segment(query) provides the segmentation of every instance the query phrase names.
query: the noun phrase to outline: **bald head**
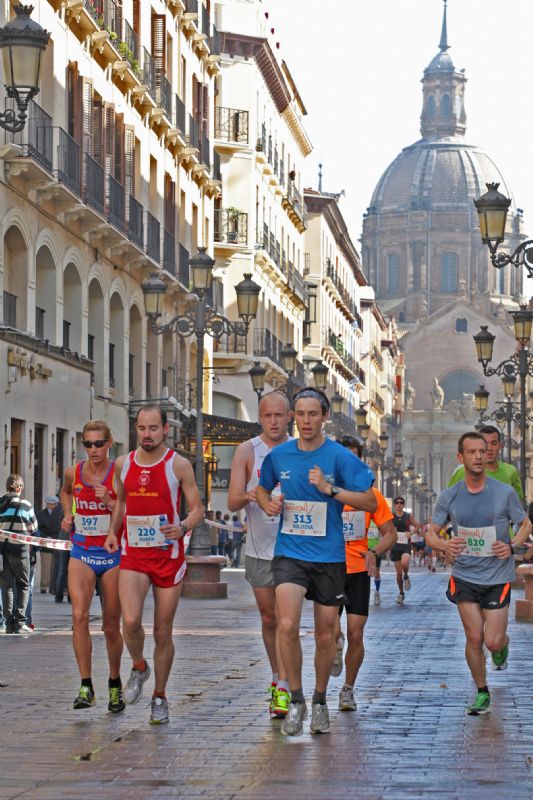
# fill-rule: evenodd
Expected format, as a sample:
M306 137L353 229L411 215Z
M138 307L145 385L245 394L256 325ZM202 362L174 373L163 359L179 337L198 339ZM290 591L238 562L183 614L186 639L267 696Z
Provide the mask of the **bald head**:
M266 394L262 397L259 406L259 420L265 437L273 445L285 441L288 427L292 414L287 396L277 390Z

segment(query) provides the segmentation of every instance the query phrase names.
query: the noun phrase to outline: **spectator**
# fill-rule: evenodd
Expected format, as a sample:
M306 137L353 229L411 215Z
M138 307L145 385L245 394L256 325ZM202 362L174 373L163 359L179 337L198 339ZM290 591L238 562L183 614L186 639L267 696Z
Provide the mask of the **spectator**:
M46 507L37 513L37 520L39 528L39 536L47 538L60 538L61 524L63 513L58 496L52 495L46 497ZM53 551L45 548L40 549L40 590L43 594L49 592L53 593L54 589L52 582L52 573Z
M31 633L32 629L27 625L25 614L29 598L30 578L30 566L29 545L10 542L6 542L3 549L3 569L0 575L0 585L2 592L3 611L6 623L6 634ZM0 517L0 527L16 533L33 534L37 531L38 525L34 510L30 502L21 497L24 486L22 475L11 474L6 481L7 494L1 499L5 501Z
M206 511L206 515L205 519L208 526L209 533L210 555L217 555L218 551L218 529L208 523L213 522L214 514L213 510Z
M232 535L233 537L233 564L235 568L240 566L241 551L244 537L244 526L237 515L233 515L232 519L233 529Z
M231 525L230 514L225 514L223 518L223 524L227 526L226 531L226 538L224 546L224 554L229 562L229 566L233 566L233 540L232 533L230 529Z
M226 529L217 528L217 537L218 555L225 556L225 547L227 539ZM215 521L219 524L224 524L221 511L215 511Z

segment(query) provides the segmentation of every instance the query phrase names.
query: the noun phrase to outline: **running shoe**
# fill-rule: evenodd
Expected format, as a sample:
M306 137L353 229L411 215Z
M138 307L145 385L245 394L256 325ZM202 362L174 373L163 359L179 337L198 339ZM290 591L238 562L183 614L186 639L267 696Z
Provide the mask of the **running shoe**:
M374 604L375 606L379 606L380 604L380 593L379 591L375 591L374 594Z
M115 714L123 712L125 709L125 703L123 698L123 694L122 687L108 687L109 698L108 709L111 713L115 713Z
M476 698L473 704L472 704L467 707L466 714L476 716L486 714L490 709L490 694L486 691L478 691Z
M297 736L302 734L303 728L303 721L307 718L308 712L306 703L295 703L291 702L289 705L289 710L281 726L281 734L288 736Z
M76 709L83 709L88 708L95 705L95 695L93 690L89 686L81 685L78 696L74 699L73 708Z
M339 676L342 672L343 668L343 651L345 639L343 634L341 633L337 642L337 647L334 661L330 672L331 676L335 677Z
M411 589L411 582L408 574L406 574L403 579L404 587L405 591L410 591Z
M288 712L290 701L290 693L284 689L275 689L272 700L270 704L270 716L274 719L284 719Z
M313 703L312 706L312 715L310 727L310 732L314 734L321 733L321 734L328 733L330 729L330 725L329 714L327 704Z
M343 686L339 694L339 710L343 711L352 710L357 710L357 705L354 696L353 692L353 688Z
M134 704L138 703L142 696L143 690L143 685L149 677L151 673L150 667L146 661L146 667L144 671L139 671L132 668L128 681L124 690L124 697L126 704Z
M491 653L491 668L496 671L502 671L507 669L507 663L509 651L508 645L506 645L501 649Z
M266 692L267 694L267 702L271 703L273 699L274 695L274 693L277 687L276 683L272 682L267 688Z
M396 603L399 604L403 604L405 597L404 593L399 593L396 599Z
M152 725L166 724L169 722L168 703L166 698L153 697L151 703L151 716L149 722Z

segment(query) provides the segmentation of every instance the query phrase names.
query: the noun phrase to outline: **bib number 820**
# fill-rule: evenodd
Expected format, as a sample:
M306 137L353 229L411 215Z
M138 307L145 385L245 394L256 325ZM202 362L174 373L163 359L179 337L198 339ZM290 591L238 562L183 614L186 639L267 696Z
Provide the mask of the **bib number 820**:
M467 540L467 542L468 546L473 547L484 547L486 541L482 538L478 539L474 539L470 537Z

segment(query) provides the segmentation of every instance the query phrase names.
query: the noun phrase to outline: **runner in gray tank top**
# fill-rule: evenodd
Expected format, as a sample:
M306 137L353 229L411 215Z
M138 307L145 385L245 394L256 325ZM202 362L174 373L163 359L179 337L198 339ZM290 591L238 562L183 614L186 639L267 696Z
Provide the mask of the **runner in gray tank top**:
M483 435L470 431L459 438L458 459L464 466L464 480L444 490L437 500L426 542L435 549L444 550L455 558L447 591L447 598L457 606L466 636L466 659L477 688L476 699L467 708L467 715L481 715L490 710L490 693L487 685L486 666L483 645L490 651L493 670L506 670L509 650L509 639L507 629L511 584L515 577L514 547L525 543L531 531L531 523L514 489L510 486L486 476L487 447ZM439 539L438 532L450 520L454 533L449 541ZM512 545L509 534L509 523L520 526Z
M279 517L268 517L256 503L255 494L263 461L272 448L289 440L287 432L292 413L286 395L276 390L262 396L259 405L259 419L263 434L238 445L233 458L228 496L228 507L230 511L246 510L247 526L245 549L245 577L252 587L261 617L263 639L272 671L272 681L270 689L270 715L275 718L282 718L286 715L290 700L286 675L282 665L277 644L274 583L271 566L279 523Z

